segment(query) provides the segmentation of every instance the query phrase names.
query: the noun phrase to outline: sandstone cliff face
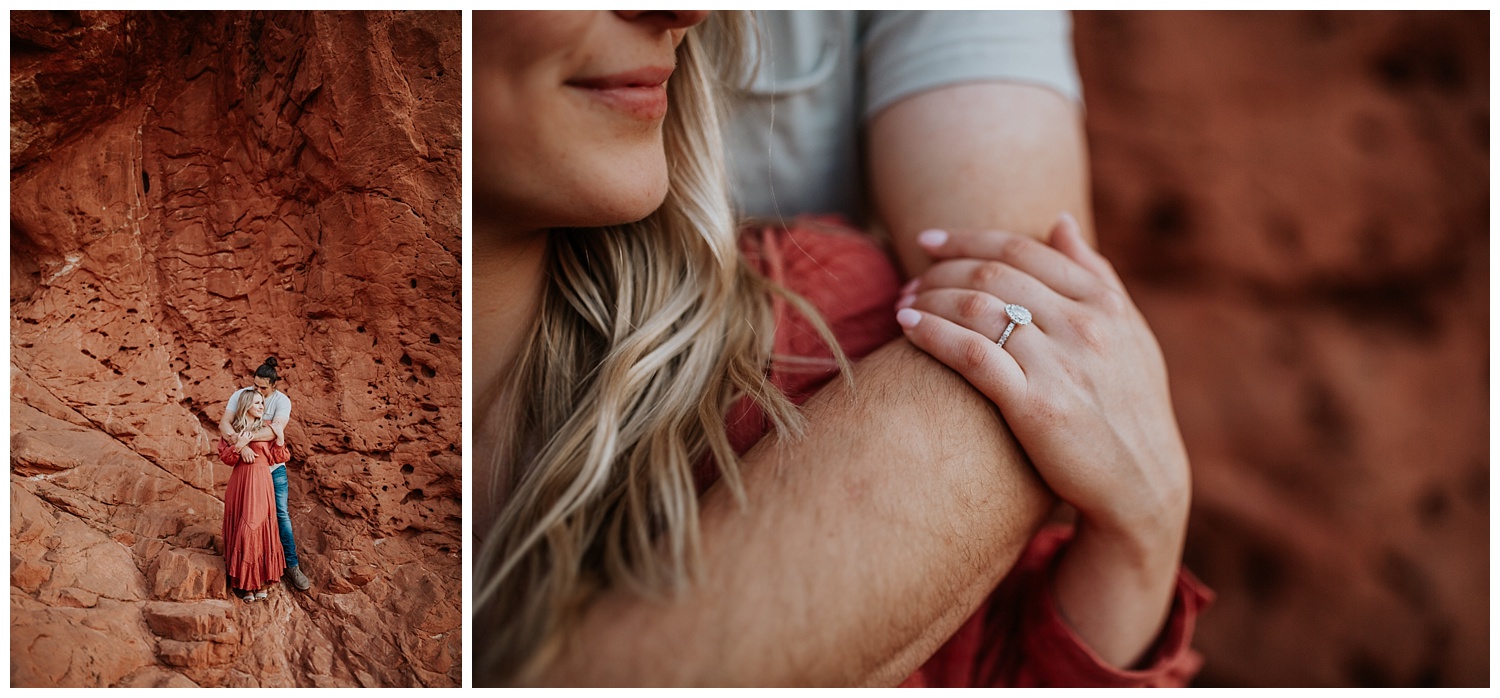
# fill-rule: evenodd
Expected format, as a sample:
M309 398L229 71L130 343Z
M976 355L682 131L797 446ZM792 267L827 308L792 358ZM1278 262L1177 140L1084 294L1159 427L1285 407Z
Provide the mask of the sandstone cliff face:
M1195 499L1186 560L1219 594L1218 604L1203 618L1197 643L1208 659L1199 683L1213 685L1487 685L1489 680L1489 466L1488 444L1489 132L1488 17L1482 13L1081 13L1075 16L1077 48L1085 86L1100 244L1117 265L1164 347L1179 417L1194 463Z
M13 12L12 17L11 404L11 672L17 686L453 686L461 678L461 21L459 12L265 13ZM282 388L293 400L290 506L303 568L316 584L306 595L283 585L266 603L246 604L228 596L219 550L223 490L230 471L209 454L225 401L265 357L282 361Z

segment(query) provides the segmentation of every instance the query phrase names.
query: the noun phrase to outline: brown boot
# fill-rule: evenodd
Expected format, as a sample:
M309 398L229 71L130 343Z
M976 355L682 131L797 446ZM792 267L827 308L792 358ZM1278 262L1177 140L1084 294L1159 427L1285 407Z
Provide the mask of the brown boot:
M300 566L286 567L284 576L294 587L300 591L306 591L310 589L311 583L308 577L300 571Z

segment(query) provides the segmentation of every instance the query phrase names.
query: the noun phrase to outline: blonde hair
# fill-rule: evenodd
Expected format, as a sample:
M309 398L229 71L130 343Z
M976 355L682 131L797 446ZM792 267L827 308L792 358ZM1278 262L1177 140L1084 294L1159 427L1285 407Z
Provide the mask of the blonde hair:
M781 294L811 319L846 367L829 331L805 301L775 286L749 267L739 250L722 151L717 80L739 66L716 73L707 59L738 56L747 17L716 11L705 25L689 30L678 50L678 67L668 85L670 109L663 127L670 185L663 205L643 221L597 229L552 231L549 242L548 278L539 318L509 379L499 386L500 407L481 397L484 428L499 429L499 445L490 463L499 473L495 484L505 499L479 550L476 565L476 671L482 683L528 683L554 658L592 593L603 588L626 588L649 596L680 589L698 575L700 535L694 466L707 456L742 507L745 502L737 458L726 435L725 414L734 401L746 395L761 408L775 432L796 437L804 427L800 413L768 379L773 329L769 294Z
M235 412L230 425L235 431L240 432L247 430L258 430L265 424L261 418L251 418L248 413L254 402L255 397L260 396L256 390L246 390L240 393L236 401Z

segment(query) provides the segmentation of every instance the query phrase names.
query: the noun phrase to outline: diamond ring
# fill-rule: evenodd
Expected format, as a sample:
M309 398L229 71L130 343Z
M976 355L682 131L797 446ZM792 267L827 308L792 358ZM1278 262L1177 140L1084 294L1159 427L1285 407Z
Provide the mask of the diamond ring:
M997 346L1002 347L1010 336L1014 329L1019 325L1031 324L1032 316L1029 310L1022 306L1015 304L1007 304L1004 309L1010 321L1008 325L1000 337L997 342Z

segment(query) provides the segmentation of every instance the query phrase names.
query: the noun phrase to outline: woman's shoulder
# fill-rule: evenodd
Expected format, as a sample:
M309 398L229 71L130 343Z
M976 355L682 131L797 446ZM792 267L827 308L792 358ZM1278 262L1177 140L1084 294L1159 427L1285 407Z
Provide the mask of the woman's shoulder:
M858 359L901 334L892 309L899 295L900 278L889 255L871 236L855 229L836 216L802 216L785 225L761 226L746 229L741 238L741 248L748 262L770 280L805 299L816 309L849 359ZM830 359L832 354L816 330L813 322L777 298L773 300L777 320L776 355Z
M772 280L804 296L836 297L851 296L860 291L879 291L894 294L899 286L899 277L886 250L869 235L849 225L840 215L801 216L783 225L761 225L748 228L741 234L741 249L752 266Z

